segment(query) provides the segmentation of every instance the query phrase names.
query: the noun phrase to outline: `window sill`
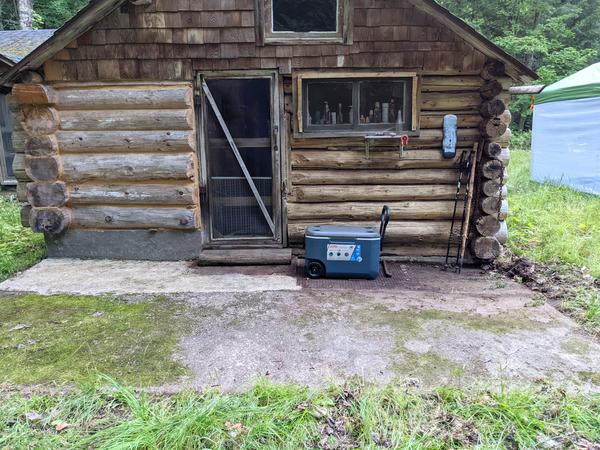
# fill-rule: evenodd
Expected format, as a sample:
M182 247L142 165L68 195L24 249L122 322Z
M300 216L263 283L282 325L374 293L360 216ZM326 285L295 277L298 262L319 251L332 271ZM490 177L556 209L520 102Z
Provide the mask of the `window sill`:
M313 37L305 37L300 36L296 37L264 37L264 45L307 45L330 44L346 44L343 37L340 36L332 37L317 36Z
M367 137L377 139L376 135L378 131L370 130L363 131L325 131L305 132L299 133L294 131L293 138L297 139L320 138L365 138ZM397 134L398 140L401 135L407 135L410 137L420 137L420 130L407 130Z

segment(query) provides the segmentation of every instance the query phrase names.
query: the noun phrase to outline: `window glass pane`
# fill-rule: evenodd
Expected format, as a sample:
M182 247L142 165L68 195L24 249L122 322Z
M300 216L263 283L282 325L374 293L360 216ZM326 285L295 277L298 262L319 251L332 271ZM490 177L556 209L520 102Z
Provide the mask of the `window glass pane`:
M405 97L408 93L405 88L406 86L406 81L380 80L374 81L360 81L360 99L359 120L360 124L398 124L397 129L405 129L409 121L405 109Z
M272 0L273 9L273 32L337 32L337 0Z
M11 113L8 107L7 99L5 95L0 94L0 139L2 139L4 154L4 160L0 162L0 164L4 165L6 173L10 180L14 177L12 166L15 153L12 144L12 136Z
M315 125L323 125L328 126L353 124L353 114L352 99L353 83L350 81L315 81L307 83L308 103L308 115L305 119L308 126Z

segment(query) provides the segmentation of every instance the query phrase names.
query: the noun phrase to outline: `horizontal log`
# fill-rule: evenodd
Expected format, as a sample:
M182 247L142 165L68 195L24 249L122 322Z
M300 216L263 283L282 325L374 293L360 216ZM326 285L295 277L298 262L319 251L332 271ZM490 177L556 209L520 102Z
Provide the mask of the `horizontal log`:
M484 155L490 158L498 158L502 151L502 147L498 143L492 142L493 143L489 143L484 146Z
M81 184L69 185L70 199L72 205L89 205L98 204L133 205L137 204L160 205L199 205L197 189L194 184L189 183L187 184L103 184L99 185Z
M12 167L14 176L17 181L31 181L30 177L27 175L25 167L25 155L21 153L16 153L13 160Z
M384 242L383 250L380 255L384 256L416 258L425 257L445 257L447 252L447 245L443 244L432 244L410 245L399 245L392 243L387 244ZM457 251L457 246L451 245L450 255L456 255Z
M508 211L508 201L500 197L484 197L481 202L481 207L482 211L486 214L495 216L499 218L505 219L507 217L505 215Z
M508 167L510 163L511 156L509 147L504 147L501 152L498 156L497 158L501 161L502 161L505 167Z
M60 159L58 156L35 157L29 156L25 156L25 168L27 176L32 180L38 182L46 182L55 181L59 179L62 173L62 167Z
M399 169L446 169L455 167L457 159L461 157L462 151L458 151L455 159L444 159L440 150L419 150L407 151L404 158L399 158L399 152L395 151L371 153L367 158L364 151L334 151L328 152L313 150L291 151L291 164L294 169L305 169L309 168L320 169L386 169L390 170Z
M27 183L27 200L32 206L37 208L42 207L63 207L68 201L68 192L65 183L61 182L54 183Z
M172 207L152 208L104 206L86 207L73 207L73 226L85 228L100 229L165 229L192 230L199 227L199 215L197 209L177 208Z
M421 243L443 243L447 242L450 234L451 225L450 221L395 221L389 223L385 236L385 242L389 244L392 243L415 245ZM313 224L309 222L288 222L288 238L290 242L295 243L303 242L306 228ZM333 224L343 226L378 226L378 222L328 222L320 224ZM457 243L459 236L459 227L455 227L454 239Z
M473 240L470 246L472 252L475 257L484 260L493 260L501 255L502 247L498 240L494 237L478 237Z
M481 87L483 83L483 81L480 76L426 76L421 77L421 86L425 87L446 86L462 88L470 88L477 89Z
M109 110L81 111L61 111L60 116L60 130L75 131L103 131L126 130L194 130L194 116L193 109L189 109L161 110L125 110L113 111Z
M495 139L495 141L505 147L509 145L511 141L512 137L512 132L510 128L507 128L507 129L503 135Z
M506 67L504 63L500 61L494 60L488 62L484 67L480 75L485 80L490 80L497 79L503 77L506 73Z
M507 109L505 102L498 98L497 98L482 103L479 110L481 115L485 118L493 118L501 115Z
M499 116L503 123L507 124L505 125L510 125L510 124L512 121L512 113L510 112L511 111L507 109Z
M481 98L478 92L468 93L421 93L421 110L469 110L479 108L481 103Z
M55 132L58 128L60 120L58 113L54 108L40 105L25 105L22 107L23 115L22 126L29 136L40 136L49 135Z
M61 233L69 227L71 222L71 215L70 210L63 208L32 208L30 219L30 226L33 232L41 232L52 235L56 235Z
M44 136L37 136L29 137L25 143L24 150L25 154L32 156L49 156L54 155L58 153L58 142L55 135L48 135Z
M499 95L503 90L503 86L499 81L495 80L489 80L482 86L480 90L480 94L483 99L491 99Z
M12 143L15 153L23 153L28 136L26 132L24 131L13 131L12 134Z
M196 151L196 134L192 131L73 131L58 131L56 135L61 152L67 153L92 152L183 152Z
M506 221L502 221L501 223L501 227L497 234L494 236L495 238L500 244L505 245L508 241L508 234L509 236L508 227Z
M323 220L374 221L379 220L384 202L347 202L343 203L288 203L287 208L288 220L306 220L319 221ZM443 220L452 218L454 205L454 201L409 201L407 202L385 202L391 211L391 220ZM462 209L457 214L458 218L462 217Z
M499 160L493 159L488 161L481 165L481 172L483 176L487 179L495 179L503 176L505 169L505 165Z
M480 125L481 134L487 138L492 139L502 136L506 131L508 127L505 123L503 123L499 117L495 117L484 120Z
M500 210L497 216L499 220L504 221L507 219L509 212L509 204L507 200L503 198L502 204L501 202Z
M316 138L292 139L290 143L292 150L304 150L317 149L323 151L335 151L350 150L365 151L365 137L353 137L351 138ZM442 129L426 129L420 131L419 136L413 136L405 150L409 152L415 150L436 148L442 144L443 134ZM472 144L481 136L476 128L459 128L457 134L457 147L472 148ZM374 152L387 150L398 150L400 146L400 139L371 140L370 150Z
M397 171L377 170L364 171L350 170L338 170L334 171L324 170L292 170L290 177L293 185L333 185L337 184L344 185L372 185L381 184L394 185L417 184L456 184L458 174L456 169L409 169Z
M455 114L451 111L445 111L441 113L429 111L425 111L420 114L419 125L421 130L430 129L442 129L444 117L449 114L457 115L458 121L458 128L478 128L482 119L478 111L465 114Z
M164 86L148 84L139 86L97 85L82 89L65 88L56 91L57 97L54 102L58 110L106 110L115 109L119 110L136 109L186 109L193 106L193 91L191 85L180 85Z
M27 104L46 105L55 103L57 99L56 91L52 87L41 84L15 84L12 89L11 94L12 97L15 102L22 105Z
M291 202L305 202L309 203L320 202L377 201L400 201L423 200L450 200L456 197L456 187L451 185L371 185L366 190L364 186L338 185L327 185L323 186L297 186L293 189L292 194L287 200Z
M21 225L26 228L30 228L30 220L32 208L30 204L24 204L21 209L20 212L20 217Z
M506 198L508 190L506 184L503 184L503 180L499 178L491 180L488 180L482 183L482 191L485 196L490 197L495 197Z
M176 180L193 179L196 175L195 154L184 154L165 155L157 154L113 155L68 155L62 156L63 176L64 181L71 182L79 182L95 180L111 181L126 180L140 181L159 180Z
M475 226L480 235L488 237L493 236L499 231L500 227L500 222L497 217L490 215L485 215L478 218L475 222Z
M27 202L27 183L25 182L18 182L16 187L17 201L22 202Z

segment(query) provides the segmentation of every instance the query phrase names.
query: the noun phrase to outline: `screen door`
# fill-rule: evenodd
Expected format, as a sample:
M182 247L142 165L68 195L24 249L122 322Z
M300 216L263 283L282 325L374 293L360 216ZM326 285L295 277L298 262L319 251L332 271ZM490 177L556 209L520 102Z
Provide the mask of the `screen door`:
M272 104L272 77L266 78L210 78L201 80L205 103L205 145L208 183L207 187L210 216L211 240L230 240L254 238L273 238L278 235L274 213L277 198L274 180L275 171L277 166L274 154Z

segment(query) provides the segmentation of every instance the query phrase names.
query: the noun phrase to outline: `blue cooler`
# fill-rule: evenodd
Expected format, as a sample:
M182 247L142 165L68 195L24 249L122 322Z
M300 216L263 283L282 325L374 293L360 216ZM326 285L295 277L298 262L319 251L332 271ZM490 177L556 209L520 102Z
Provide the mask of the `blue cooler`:
M320 225L312 225L307 228L305 235L305 268L308 277L313 278L327 277L332 278L356 278L377 279L379 272L379 266L381 243L381 235L375 227L363 227Z

